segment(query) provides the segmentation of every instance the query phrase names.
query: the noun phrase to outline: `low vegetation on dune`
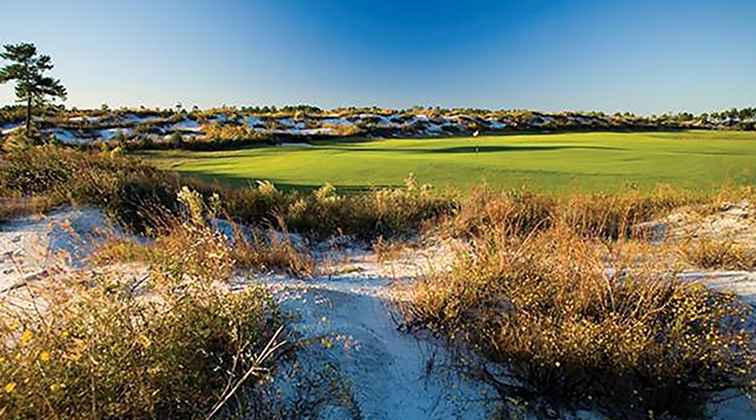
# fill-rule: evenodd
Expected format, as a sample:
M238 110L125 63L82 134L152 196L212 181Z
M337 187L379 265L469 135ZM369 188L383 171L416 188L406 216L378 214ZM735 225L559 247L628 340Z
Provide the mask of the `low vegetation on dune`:
M426 277L413 286L403 307L410 328L429 329L446 338L451 346L459 348L458 369L493 386L512 411L522 404L535 403L533 409L544 415L554 407L580 409L599 407L613 418L657 418L671 415L685 418L703 415L709 397L726 389L754 387L756 356L748 321L752 309L731 295L710 291L702 285L678 281L673 268L658 260L639 262L637 254L612 255L613 267L606 268L606 246L597 239L588 238L561 222L523 237L512 230L519 227L488 225L489 230L476 238L471 249L459 255L451 271Z
M749 270L756 270L756 246L746 244L729 239L722 239L704 238L697 240L689 240L679 246L678 251L683 259L693 266L708 269Z
M138 262L148 264L154 270L153 277L175 277L175 273L202 278L226 278L232 275L236 269L247 269L255 271L283 271L295 276L311 276L315 271L315 262L308 250L292 241L287 230L255 230L216 218L220 209L217 197L207 204L199 193L184 187L178 195L178 200L185 210L182 214L164 222L159 228L154 241L147 243L133 239L116 238L107 242L94 251L92 262L98 265L106 265L118 263Z
M487 232L493 227L506 230L510 235L525 236L536 231L544 231L558 225L567 226L582 237L609 240L647 238L653 234L644 228L644 223L666 215L683 206L697 206L701 212L711 212L722 203L753 199L754 191L750 188L722 188L716 193L702 193L660 185L648 193L632 188L620 193L574 193L562 196L535 193L526 189L516 189L502 192L484 185L475 188L460 203L457 211L445 218L440 226L444 232L457 237L477 237Z
M138 161L113 153L91 153L53 146L38 146L6 154L0 162L0 190L8 207L16 207L16 212L27 206L31 209L50 209L63 204L91 205L103 208L114 220L138 231L146 229L152 216L161 217L162 210L170 210L175 207L168 204L175 201L175 188L172 184L170 176Z
M735 132L740 131L753 131L756 123L756 108L734 109L697 115L687 113L640 116L629 113L575 112L550 113L527 110L446 109L418 107L406 109L360 108L342 108L327 110L309 106L265 107L226 107L203 110L195 107L189 110L180 105L165 109L128 108L110 109L106 104L100 109L81 110L67 109L61 105L46 104L35 108L33 122L27 130L22 128L29 115L25 108L13 106L0 108L0 138L5 149L26 145L54 142L87 148L94 147L146 150L184 149L191 150L225 150L248 146L262 146L280 143L379 137L419 138L471 136L475 133L494 134L508 134L530 132L633 131L640 132L659 131L703 130Z
M204 183L190 178L182 179L154 168L134 159L110 153L80 151L52 146L41 146L6 155L0 165L0 185L7 213L19 214L26 205L30 211L53 207L63 204L83 204L101 207L118 223L140 232L159 229L177 214L178 206L176 196L183 185L199 192L205 200L217 195L218 215L225 215L237 222L256 226L281 227L315 238L324 238L338 233L366 238L382 235L387 236L412 233L424 221L450 210L454 204L450 198L433 194L428 186L419 185L411 176L407 179L405 188L378 189L363 195L340 195L328 184L310 193L293 191L283 192L267 181L245 188L232 188L216 183Z
M260 285L251 285L241 292L230 292L221 286L228 278L228 258L220 254L210 258L204 253L182 253L183 264L155 265L156 274L145 278L147 282L131 279L118 271L101 273L85 272L54 278L55 288L29 288L30 298L21 306L17 300L3 302L0 311L0 374L4 388L0 396L0 416L7 418L205 418L215 411L230 412L242 406L261 408L249 414L264 416L268 401L262 398L268 377L280 354L283 337L279 335L283 319L267 290Z
M280 406L269 386L273 375L294 352L284 344L288 319L265 288L244 278L251 272L282 272L306 282L319 275L317 247L335 237L373 245L378 260L389 260L402 252L397 243L422 236L461 244L451 267L396 286L398 306L408 330L433 332L453 351L452 367L495 390L504 415L523 410L549 417L554 411L596 409L613 418L704 416L707 402L723 391L755 389L756 358L750 308L735 296L678 278L681 267L753 270L753 244L723 237L656 237L656 223L683 209L702 218L716 213L728 203L756 202L753 188L732 186L714 193L659 186L651 192L632 187L616 193L545 194L522 188L503 191L484 185L468 193L441 193L409 176L401 187L379 187L348 195L327 184L311 191L281 190L268 181L237 188L167 173L119 152L80 150L49 145L22 148L4 154L0 163L0 216L6 219L63 205L87 205L101 208L127 233L102 242L90 256L90 269L66 274L52 289L36 290L32 305L0 305L0 375L4 389L0 396L0 415L12 417L204 417L214 412L288 418L302 414L302 408ZM145 275L130 279L109 268L135 264ZM242 291L232 291L231 281L246 283Z

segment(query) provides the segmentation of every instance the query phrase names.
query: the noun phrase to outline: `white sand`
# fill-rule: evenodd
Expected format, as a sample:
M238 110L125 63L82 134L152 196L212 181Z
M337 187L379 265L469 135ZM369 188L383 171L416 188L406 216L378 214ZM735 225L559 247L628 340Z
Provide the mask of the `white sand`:
M101 211L93 209L67 209L54 212L44 217L29 217L18 219L12 222L0 225L0 290L17 284L25 279L33 278L51 268L64 266L77 267L82 265L86 257L97 244L108 235L116 232L107 222Z
M397 329L398 316L390 303L395 285L408 284L419 274L448 268L453 255L453 243L435 243L409 251L396 261L378 263L376 255L346 240L336 252L323 247L315 248L324 274L315 278L301 280L282 275L255 276L269 287L284 309L293 315L292 328L304 339L312 339L322 344L307 347L299 357L305 365L316 369L330 362L351 385L355 401L364 419L417 419L486 418L488 408L479 401L493 392L480 384L467 382L443 370L448 355L443 347L430 340L420 340ZM73 269L82 265L95 245L112 232L101 211L92 209L63 209L42 218L23 218L0 226L0 290L28 281L44 281L45 272L63 264ZM683 273L682 279L703 282L714 289L734 291L752 305L756 291L756 273L741 272ZM717 419L739 419L754 418L747 400L740 398L713 408ZM603 418L595 413L582 412L568 418L597 419ZM242 289L248 280L239 277L231 286Z
M174 131L201 132L201 125L195 120L186 118L170 126L170 130Z
M134 131L130 128L112 128L108 129L104 129L99 131L99 138L106 140L110 140L117 136L119 132L125 136L129 136Z
M65 144L74 145L78 145L90 143L94 139L88 138L77 137L72 131L65 129L56 128L45 132L48 134L51 134L55 139Z
M446 372L442 367L449 356L443 347L428 340L421 340L398 330L397 315L389 302L391 285L395 282L404 282L424 269L431 253L418 253L400 262L383 264L377 262L374 254L354 247L330 256L338 261L331 268L335 274L325 275L312 279L298 280L283 276L271 276L264 278L285 310L299 314L292 326L305 339L318 339L330 343L330 348L318 347L302 355L306 363L318 368L326 361L334 365L352 386L355 399L363 418L376 419L444 419L457 418L486 419L486 408L476 400L493 392L482 385L468 382Z
M0 134L4 135L9 134L18 129L22 127L24 125L21 123L18 123L14 124L6 124L0 127Z

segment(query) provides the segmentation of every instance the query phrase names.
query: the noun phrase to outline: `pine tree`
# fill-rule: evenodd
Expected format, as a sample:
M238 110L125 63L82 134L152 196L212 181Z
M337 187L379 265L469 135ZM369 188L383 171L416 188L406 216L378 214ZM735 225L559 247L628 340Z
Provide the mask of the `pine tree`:
M39 55L36 46L30 43L21 43L14 45L3 45L4 52L0 52L0 57L12 63L0 69L0 84L15 81L15 93L19 102L26 102L26 132L30 134L32 106L41 106L47 103L48 97L65 100L67 93L65 87L61 84L60 80L45 76L45 73L53 68L52 59L46 55Z

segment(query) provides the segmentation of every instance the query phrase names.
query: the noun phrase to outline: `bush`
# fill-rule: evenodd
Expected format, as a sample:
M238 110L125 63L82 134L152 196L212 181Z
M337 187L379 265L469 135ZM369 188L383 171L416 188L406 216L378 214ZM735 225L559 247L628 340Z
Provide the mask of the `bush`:
M446 221L444 228L454 236L477 236L494 227L505 230L514 235L525 235L533 231L545 229L552 225L556 206L556 199L547 196L530 193L523 189L501 193L493 191L490 187L484 185L473 190L468 198L462 201L459 211Z
M356 125L352 124L347 125L345 124L323 124L322 128L330 130L334 135L342 137L351 137L356 136L362 133L364 131Z
M184 142L183 136L180 133L176 132L169 135L166 140L169 145L174 148L180 148L183 146Z
M433 192L428 185L419 185L411 176L406 180L404 188L391 188L379 189L357 194L339 194L334 186L327 184L310 193L280 191L270 182L259 182L257 186L240 189L228 189L215 185L211 186L194 183L194 187L205 195L215 191L219 192L224 211L235 220L244 224L265 227L285 225L290 231L318 239L340 234L351 235L364 239L371 239L380 236L388 237L413 233L425 222L454 210L454 199Z
M137 160L110 153L94 153L49 145L27 148L7 155L0 169L0 193L5 197L21 197L39 200L44 198L50 207L65 204L81 204L101 207L116 221L127 227L140 232L148 230L160 218L165 217L175 211L175 186L168 175Z
M624 192L613 194L575 194L565 199L561 202L557 211L560 220L587 237L599 237L611 239L629 238L633 236L633 227L637 224L649 221L683 205L699 202L705 198L665 186L661 186L649 194L645 194L631 188Z
M27 133L25 129L18 129L9 134L3 139L2 150L7 153L12 153L26 149L35 145L39 142L39 133L37 132Z
M471 253L460 255L452 272L428 277L413 287L412 299L405 309L408 325L417 328L428 328L447 337L451 345L459 345L483 358L486 362L476 363L464 356L460 362L469 373L497 389L502 400L542 398L549 405L568 408L599 407L614 415L637 418L653 413L686 416L700 414L708 396L715 392L752 384L755 359L752 333L745 327L750 310L732 295L716 293L701 285L680 282L664 267L639 261L632 256L615 256L616 271L607 272L599 245L561 224L527 238L517 238L505 232L490 232L478 239Z
M0 395L0 416L11 418L204 418L248 372L255 372L236 397L252 399L265 380L262 369L274 365L273 357L266 360L260 357L281 324L281 318L275 305L264 287L251 285L242 292L232 293L212 285L214 278L196 278L179 288L153 284L133 294L133 286L115 273L83 277L68 279L61 290L61 279L56 279L57 293L47 290L35 290L39 295L35 303L43 312L9 306L0 309L0 375L3 391Z
M229 278L235 268L243 268L258 271L278 270L285 271L298 276L308 276L314 272L315 263L309 253L293 244L283 225L281 232L273 230L266 232L252 230L226 222L226 232L212 224L221 224L215 217L220 208L218 196L208 205L196 191L183 187L177 196L183 207L182 215L164 222L154 241L146 244L131 240L116 239L105 244L95 251L92 260L98 264L110 264L126 262L142 262L150 265L153 279L163 283L177 285L188 279L199 278Z
M179 204L176 198L179 183L175 177L145 164L138 160L107 152L95 153L54 146L31 147L9 155L0 167L0 197L47 198L50 207L63 204L85 204L103 208L112 219L131 230L142 233L158 230L178 215ZM257 186L237 189L193 180L184 181L206 199L216 195L221 211L237 222L252 226L265 228L279 226L279 221L293 231L318 238L339 234L353 235L366 238L407 234L418 229L423 222L454 210L453 199L433 193L429 186L418 185L414 178L409 177L404 188L377 189L363 194L340 195L333 186L326 185L312 193L278 191L270 182L260 182Z

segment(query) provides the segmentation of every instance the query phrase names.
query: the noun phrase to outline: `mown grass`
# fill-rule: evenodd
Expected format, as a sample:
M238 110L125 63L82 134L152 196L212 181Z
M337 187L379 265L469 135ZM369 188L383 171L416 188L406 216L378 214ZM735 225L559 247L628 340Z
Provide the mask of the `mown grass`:
M529 190L562 194L570 191L599 192L617 192L632 184L647 192L660 183L688 189L714 190L727 181L742 185L756 184L756 132L677 131L629 133L607 132L553 134L524 134L470 138L406 139L316 142L313 147L264 147L217 152L163 151L145 152L141 155L162 168L243 186L260 179L270 180L283 189L313 189L328 182L343 190L364 190L374 186L399 186L409 172L440 189L454 187L464 191L484 180L497 189L519 188L526 184Z

